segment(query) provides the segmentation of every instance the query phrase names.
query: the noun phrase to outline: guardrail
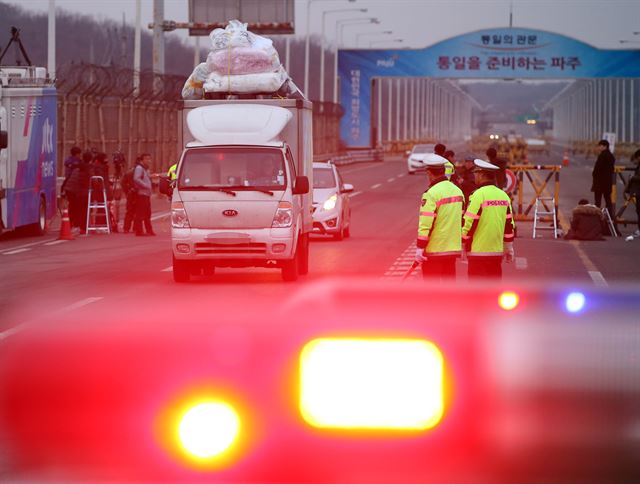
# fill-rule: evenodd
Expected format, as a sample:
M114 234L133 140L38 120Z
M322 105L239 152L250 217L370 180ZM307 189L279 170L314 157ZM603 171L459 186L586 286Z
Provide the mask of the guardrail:
M363 150L351 151L341 154L332 154L322 155L314 157L314 161L322 162L331 160L336 166L347 165L356 163L371 162L382 162L384 159L384 151L381 149L372 149L368 150Z

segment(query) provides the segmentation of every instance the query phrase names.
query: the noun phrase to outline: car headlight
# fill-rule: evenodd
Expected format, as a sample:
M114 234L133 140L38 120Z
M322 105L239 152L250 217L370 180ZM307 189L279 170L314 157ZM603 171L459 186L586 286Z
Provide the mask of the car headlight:
M278 206L272 222L272 228L286 228L291 226L293 222L293 208L291 202L285 202L281 201Z
M183 202L173 202L171 210L171 222L173 228L190 228L189 222Z
M326 200L323 204L323 209L327 211L332 210L336 207L337 201L337 196L338 195L334 194Z

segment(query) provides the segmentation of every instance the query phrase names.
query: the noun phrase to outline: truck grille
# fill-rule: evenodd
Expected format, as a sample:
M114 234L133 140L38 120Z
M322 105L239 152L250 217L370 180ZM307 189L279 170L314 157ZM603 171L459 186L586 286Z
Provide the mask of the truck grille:
M228 255L243 254L256 255L265 254L267 250L267 243L247 243L225 244L204 242L195 244L195 250L196 254L205 254Z

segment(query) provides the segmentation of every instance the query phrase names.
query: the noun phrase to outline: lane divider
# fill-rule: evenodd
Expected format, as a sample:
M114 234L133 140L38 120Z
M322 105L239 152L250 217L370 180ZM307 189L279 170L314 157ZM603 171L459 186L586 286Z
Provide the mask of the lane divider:
M52 316L62 314L83 307L100 300L105 299L102 297L89 297L69 305L65 306L60 309L53 311ZM0 332L0 342L26 329L30 326L37 324L34 320L29 321L17 325L4 331Z
M376 189L382 186L383 185L379 183L377 184L376 184L372 186L371 185L371 189Z
M0 253L2 253L22 248L31 247L36 246L34 245L39 245L57 240L58 239L44 239L46 240L42 240L35 242L12 247L0 250Z
M3 252L2 255L12 255L21 253L32 250L30 249L32 248L20 248L22 249L18 249L6 252Z

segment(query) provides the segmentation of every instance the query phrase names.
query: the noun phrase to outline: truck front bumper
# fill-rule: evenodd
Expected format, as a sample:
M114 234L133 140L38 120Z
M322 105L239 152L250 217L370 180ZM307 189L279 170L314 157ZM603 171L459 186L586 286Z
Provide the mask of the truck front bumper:
M258 267L278 265L281 261L293 259L295 244L295 228L270 228L239 230L191 229L172 228L172 248L175 258L181 260L194 260L209 261L220 266L239 267L260 266Z

